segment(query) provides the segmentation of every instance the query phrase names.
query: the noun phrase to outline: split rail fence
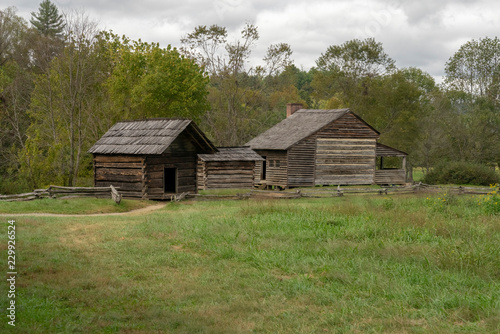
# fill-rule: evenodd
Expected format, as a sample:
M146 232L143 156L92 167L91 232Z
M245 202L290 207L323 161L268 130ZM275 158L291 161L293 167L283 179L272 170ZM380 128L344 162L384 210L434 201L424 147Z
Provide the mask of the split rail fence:
M237 199L260 198L292 199L297 198L320 198L337 197L355 195L392 195L418 193L445 193L460 195L483 195L488 194L491 190L490 188L472 187L462 187L435 186L420 183L409 186L378 188L354 188L350 187L306 188L288 191L251 190L245 193L240 193L228 195L194 194L184 193L172 196L171 201L180 201L184 199L209 200L226 200ZM89 197L112 198L118 204L122 197L114 186L106 187L69 187L51 186L46 189L39 189L29 193L13 195L0 195L0 201L26 201L44 198L60 198Z
M481 187L467 187L461 186L457 187L443 186L436 186L419 183L409 186L377 188L355 188L349 187L307 188L298 189L294 191L278 191L252 190L246 193L240 193L232 195L216 195L194 194L188 194L186 198L194 198L200 200L215 200L236 199L259 198L273 198L282 199L305 198L320 198L337 197L355 195L390 195L424 193L446 193L460 195L487 195L492 189Z
M32 192L12 195L0 195L0 201L26 201L45 198L60 198L89 197L108 198L112 198L116 203L120 203L122 196L118 193L117 188L112 186L108 187L69 187L55 186L51 185L46 189L37 189Z

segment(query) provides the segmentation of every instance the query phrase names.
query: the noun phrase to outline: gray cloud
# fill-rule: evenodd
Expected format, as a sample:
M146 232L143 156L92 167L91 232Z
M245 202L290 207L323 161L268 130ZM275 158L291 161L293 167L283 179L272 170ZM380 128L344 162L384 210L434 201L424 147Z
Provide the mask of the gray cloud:
M253 53L253 63L257 62L263 57L268 46L274 43L285 42L291 45L296 65L307 69L315 64L316 59L331 45L340 44L350 39L372 37L383 43L385 50L396 62L399 67L418 67L439 79L443 74L445 63L462 44L469 40L488 36L492 37L500 31L500 21L495 14L500 12L500 4L492 0L423 0L419 1L401 0L309 0L277 1L259 0L216 0L212 1L192 0L177 1L143 0L100 1L96 0L52 0L62 10L83 9L90 17L99 21L102 28L111 29L118 34L124 34L134 39L178 46L181 37L193 30L196 26L218 24L226 27L234 40L246 22L257 24L261 37ZM36 11L41 0L17 0L15 6L19 9L18 13L29 20L30 12ZM2 4L1 9L11 4Z

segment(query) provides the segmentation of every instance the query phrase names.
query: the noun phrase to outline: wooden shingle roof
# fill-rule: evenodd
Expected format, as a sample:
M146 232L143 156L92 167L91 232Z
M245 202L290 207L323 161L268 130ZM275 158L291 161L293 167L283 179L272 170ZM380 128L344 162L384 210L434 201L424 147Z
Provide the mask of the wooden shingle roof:
M245 146L246 147L217 147L218 152L214 154L199 154L198 157L203 161L263 161L264 159L258 154L249 147Z
M301 140L306 138L336 120L348 113L351 109L300 109L273 127L246 143L249 146L253 149L286 150Z
M90 148L89 153L100 154L153 155L162 154L182 132L187 131L201 147L210 151L216 151L214 146L192 120L188 119L180 119L163 118L159 119L151 119L119 122L114 125Z
M377 143L376 148L376 155L379 156L389 156L404 157L408 155L406 152L401 151L389 146L379 143Z

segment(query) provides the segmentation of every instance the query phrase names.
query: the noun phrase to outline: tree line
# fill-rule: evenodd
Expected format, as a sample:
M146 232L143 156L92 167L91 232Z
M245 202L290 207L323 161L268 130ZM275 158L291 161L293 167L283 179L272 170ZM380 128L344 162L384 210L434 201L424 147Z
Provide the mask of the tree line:
M381 142L410 153L409 168L417 166L429 169L444 161L468 161L492 166L500 162L500 42L497 37L468 41L444 65L446 76L440 85L427 73L417 68L399 68L375 39L353 40L337 45L328 46L316 61L316 66L308 70L298 68L293 63L291 46L285 43L270 44L260 66L247 66L252 50L259 38L258 27L250 24L245 25L238 40L229 43L227 29L217 25L197 27L182 38L180 48L133 40L99 28L96 22L81 12L60 14L58 8L49 0L44 0L28 22L16 15L16 8L10 7L0 11L0 170L0 193L16 192L50 185L88 185L92 175L92 158L86 151L118 120L160 117L187 117L195 120L217 146L241 145L284 118L286 104L292 102L316 109L349 108L381 132Z

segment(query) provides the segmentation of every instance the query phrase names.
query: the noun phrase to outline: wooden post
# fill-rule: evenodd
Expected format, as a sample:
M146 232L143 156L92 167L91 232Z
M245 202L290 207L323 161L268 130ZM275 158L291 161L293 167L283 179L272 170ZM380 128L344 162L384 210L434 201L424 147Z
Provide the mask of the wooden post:
M120 204L122 197L118 192L114 186L110 185L111 192L111 196L114 201L118 204Z
M340 185L338 185L337 192L337 196L341 197L342 195L343 197L343 192L341 190Z
M95 187L97 186L96 173L96 161L95 154L93 154L93 186Z
M148 178L147 171L147 157L145 156L142 157L141 178L141 183L142 187L141 192L141 198L146 201L148 193L147 184L147 176Z
M407 171L407 158L405 155L403 158L402 164L402 168L404 172L405 177L404 182L406 183L408 181L407 174L408 174ZM411 173L411 174L409 178L412 180L413 179L412 172Z

